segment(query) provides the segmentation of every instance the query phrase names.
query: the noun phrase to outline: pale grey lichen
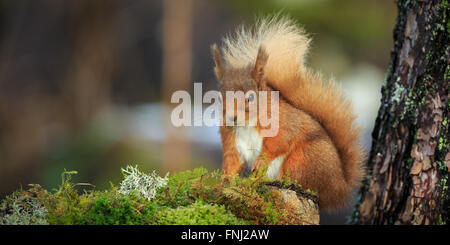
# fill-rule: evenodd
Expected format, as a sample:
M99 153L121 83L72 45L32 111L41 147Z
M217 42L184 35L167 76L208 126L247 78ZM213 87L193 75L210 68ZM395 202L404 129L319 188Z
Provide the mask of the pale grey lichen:
M401 96L403 92L405 89L400 82L400 77L398 77L396 83L394 83L394 91L392 97L392 101L399 103L401 99Z
M46 209L40 202L29 196L19 192L15 192L6 198L0 205L0 225L47 225L47 215L48 213Z
M124 175L124 179L120 185L119 193L127 195L132 191L136 191L139 195L149 200L155 198L158 189L167 185L168 181L168 173L164 178L159 176L154 170L151 174L142 173L138 170L137 166L133 167L134 166L128 166L124 169L121 169Z

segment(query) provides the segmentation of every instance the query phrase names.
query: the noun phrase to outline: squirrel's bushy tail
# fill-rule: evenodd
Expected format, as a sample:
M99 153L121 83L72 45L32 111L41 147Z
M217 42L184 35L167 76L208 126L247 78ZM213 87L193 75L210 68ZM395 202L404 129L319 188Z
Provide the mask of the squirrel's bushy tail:
M264 71L265 75L280 80L298 72L299 68L303 67L304 57L307 52L310 41L303 29L299 28L291 19L281 16L278 14L273 16L264 18L259 18L254 26L249 28L243 25L237 29L234 33L225 37L223 41L222 50L225 62L228 65L235 68L242 68L254 63L257 56L258 50L261 45L264 47L269 57L265 66Z
M273 88L280 91L281 95L293 105L309 114L321 123L330 136L338 151L343 166L343 170L346 181L351 187L357 185L363 176L362 164L364 156L362 148L358 141L360 130L355 124L355 117L350 100L347 100L341 91L333 81L324 81L322 76L311 71L304 64L304 58L307 53L310 39L305 33L292 19L277 15L266 18L259 19L254 27L248 28L242 26L232 35L226 36L222 50L226 65L236 68L242 68L254 63L260 46L264 47L268 55L268 59L264 71L264 76Z

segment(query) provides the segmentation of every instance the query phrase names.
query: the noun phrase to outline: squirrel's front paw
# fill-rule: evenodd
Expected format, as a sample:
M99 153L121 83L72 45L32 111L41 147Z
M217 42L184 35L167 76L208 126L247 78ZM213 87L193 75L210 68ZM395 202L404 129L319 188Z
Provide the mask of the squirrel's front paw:
M259 169L260 169L266 165L267 165L265 161L262 159L257 159L254 164L252 168L252 173L257 173Z

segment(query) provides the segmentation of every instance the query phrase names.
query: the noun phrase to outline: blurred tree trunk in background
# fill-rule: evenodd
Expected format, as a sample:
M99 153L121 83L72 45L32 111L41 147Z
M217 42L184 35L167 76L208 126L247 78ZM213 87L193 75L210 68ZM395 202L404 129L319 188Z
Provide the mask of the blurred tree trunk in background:
M75 46L73 52L72 61L69 67L63 93L69 101L67 108L71 108L69 122L76 129L84 125L95 115L101 110L110 105L111 87L116 59L114 42L115 40L113 29L118 5L116 1L105 0L99 1L93 1L75 2L79 7L77 15L78 23L73 30L76 34Z
M189 91L192 85L191 79L192 59L192 33L193 11L193 0L168 0L163 2L162 41L163 56L162 77L162 97L163 105L161 118L165 129L166 137L163 143L162 158L163 169L170 172L189 169L191 160L190 145L187 129L183 127L175 128L170 120L171 116L171 110L174 106L170 104L171 97L174 91L180 90Z
M42 165L38 164L46 154L50 146L66 135L70 135L82 128L101 109L109 104L111 82L115 63L113 22L118 2L107 0L92 1L88 0L78 1L48 1L21 1L14 5L15 15L10 28L4 33L6 37L0 53L0 194L11 192L21 184L26 185ZM59 57L60 61L43 76L40 72L48 67L39 64L43 52L54 58ZM52 53L66 50L55 47L58 42L65 42L68 62L65 64L65 54L58 56ZM62 37L52 33L60 29L65 30ZM53 64L44 59L43 63ZM19 178L21 183L16 182Z
M368 161L368 177L361 189L361 197L351 218L351 223L360 224L438 224L449 223L448 171L450 166L449 139L449 104L450 50L449 3L445 0L420 1L398 0L398 19L394 31L394 46L391 56L390 66L387 72L386 83L382 89L382 101L373 133L373 144Z

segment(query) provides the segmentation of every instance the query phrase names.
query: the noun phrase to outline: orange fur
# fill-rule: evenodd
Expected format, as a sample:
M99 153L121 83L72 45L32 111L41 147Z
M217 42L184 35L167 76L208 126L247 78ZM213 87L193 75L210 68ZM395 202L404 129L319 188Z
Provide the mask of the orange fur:
M352 186L357 185L363 176L363 169L361 165L364 157L362 148L358 141L361 129L355 126L355 121L356 117L353 112L350 101L346 99L342 93L332 81L324 84L320 75L314 74L310 71L304 70L301 73L297 74L287 81L273 80L272 86L279 90L282 95L294 106L309 114L323 126L332 140L338 151L341 160L343 164L344 176L347 183Z
M236 151L235 147L234 134L232 133L232 129L228 127L221 127L220 130L221 137L222 141L223 151L223 160L222 169L224 174L229 175L239 174L242 170L243 166L239 159L238 153Z
M216 66L216 72L222 91L252 90L267 91L276 90L280 91L279 116L279 130L277 136L263 138L261 151L253 166L254 171L280 156L284 157L279 174L282 177L289 173L290 178L294 179L304 187L316 191L319 196L319 205L321 209L334 209L343 207L346 203L353 187L357 186L363 176L363 149L358 143L360 129L355 126L355 118L350 103L332 81L325 82L321 76L312 72L302 64L310 41L292 20L276 16L258 21L256 26L251 29L241 28L232 36L227 37L222 48L224 55L224 63L217 47L212 47L213 55ZM229 175L242 173L244 166L236 149L234 128L223 126L220 130L224 153L223 172Z

